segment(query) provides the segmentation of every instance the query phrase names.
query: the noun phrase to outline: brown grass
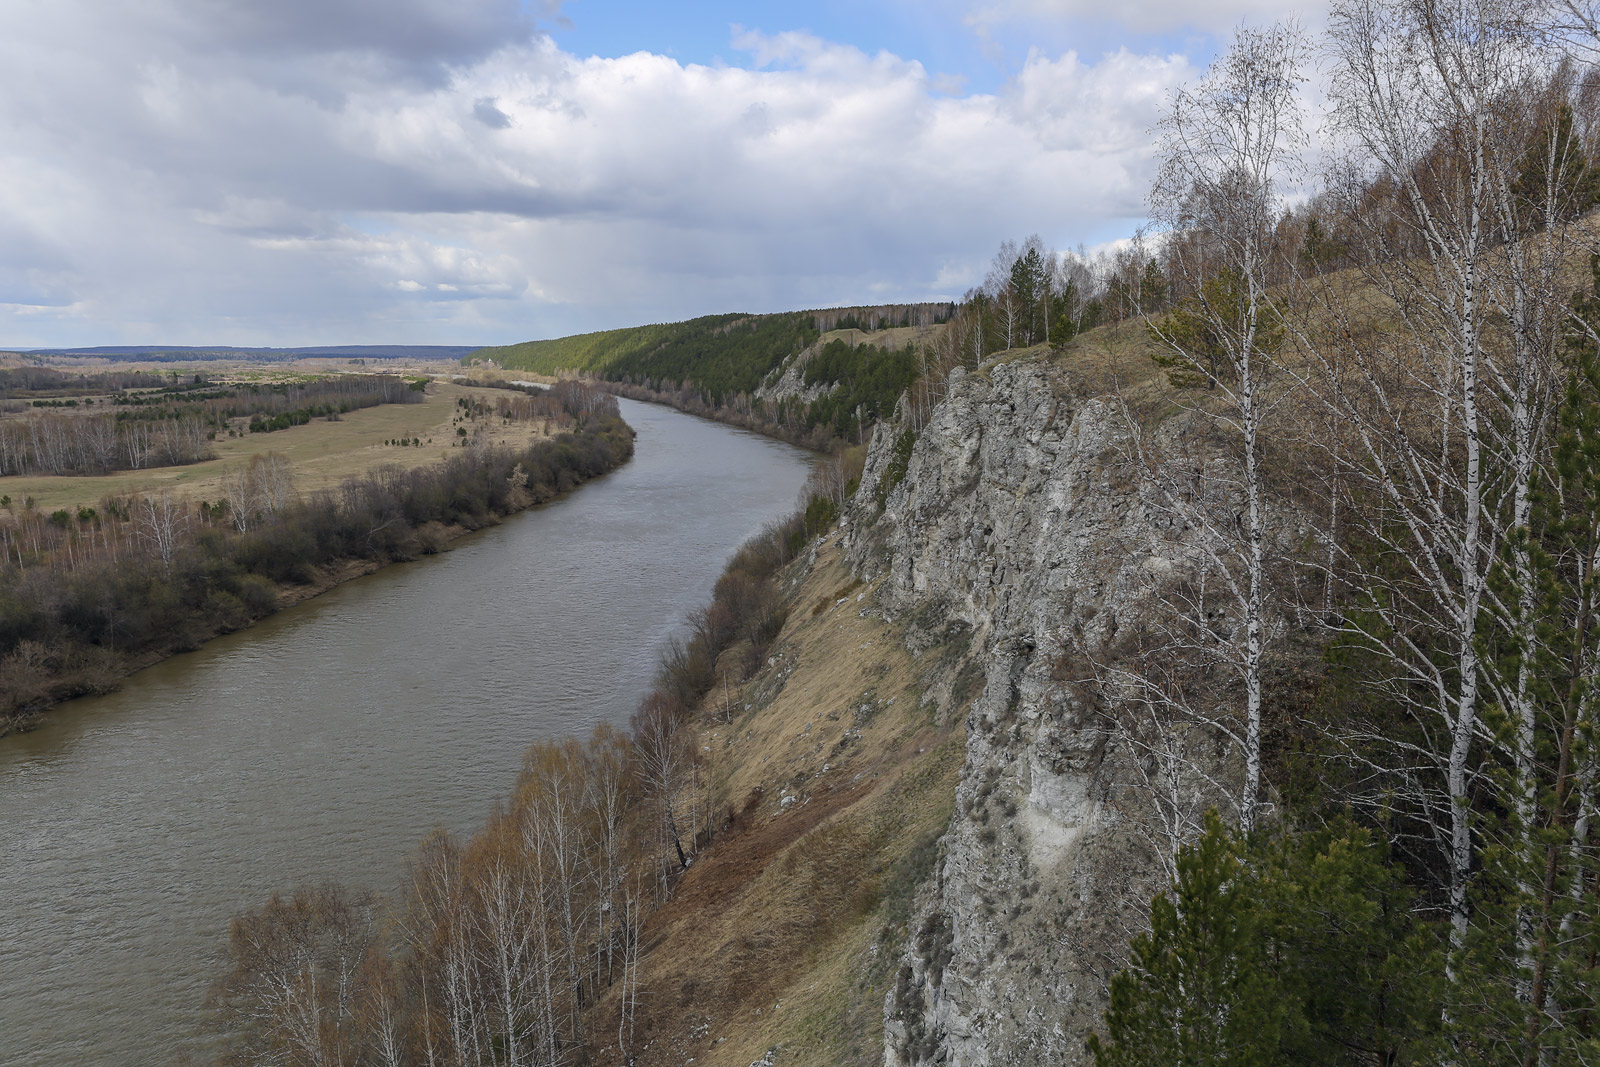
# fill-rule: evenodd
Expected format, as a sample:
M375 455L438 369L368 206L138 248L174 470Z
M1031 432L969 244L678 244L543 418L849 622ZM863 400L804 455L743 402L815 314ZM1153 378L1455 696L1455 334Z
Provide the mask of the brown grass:
M0 494L9 495L17 508L31 495L41 511L97 505L108 497L170 490L194 500L220 500L223 477L245 467L253 455L275 452L290 459L297 489L304 492L335 486L345 479L391 463L410 470L448 457L457 438L451 424L458 398L469 395L485 396L491 403L507 393L437 381L430 384L422 404L387 404L348 413L335 422L322 419L270 433L215 440L216 459L193 465L118 472L107 476L17 476L0 478ZM537 434L538 423L493 427L491 439L521 444ZM433 443L420 448L384 444L385 440L415 437Z
M782 1062L822 1065L878 1063L882 1055L882 1000L899 944L884 928L894 914L903 914L913 880L904 873L907 855L941 831L950 817L964 744L958 731L938 731L919 699L916 668L894 628L860 612L869 602L829 546L792 596L792 604L810 604L828 596L822 612L794 612L773 652L776 662L735 692L732 723L705 721L700 730L715 794L733 815L731 823L681 880L671 902L653 916L647 929L640 1042L650 1044L640 1063L747 1066L773 1045L785 1046ZM708 717L723 707L720 688L708 702Z

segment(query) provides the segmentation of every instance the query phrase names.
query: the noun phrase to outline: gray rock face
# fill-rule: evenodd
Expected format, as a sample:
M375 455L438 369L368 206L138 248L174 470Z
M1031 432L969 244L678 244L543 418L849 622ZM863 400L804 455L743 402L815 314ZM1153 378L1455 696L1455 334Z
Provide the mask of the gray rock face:
M759 386L755 393L756 397L774 404L786 400L793 400L802 405L809 404L829 392L833 387L833 383L819 383L807 386L803 377L805 364L816 351L818 346L814 345L789 358Z
M1112 656L1118 632L1152 610L1162 584L1184 568L1169 558L1180 541L1121 445L1123 421L1113 402L1071 397L1046 365L1016 362L953 378L949 395L914 442L903 478L891 487L897 430L880 425L844 532L853 568L863 577L880 578L879 609L910 622L912 652L946 649L950 692L982 686L967 715L967 749L957 806L934 883L921 896L898 980L886 998L886 1065L1072 1065L1088 1060L1083 1044L1104 1010L1107 985L1160 877L1159 863L1128 823L1137 816L1126 758L1092 692L1074 682L1084 656Z

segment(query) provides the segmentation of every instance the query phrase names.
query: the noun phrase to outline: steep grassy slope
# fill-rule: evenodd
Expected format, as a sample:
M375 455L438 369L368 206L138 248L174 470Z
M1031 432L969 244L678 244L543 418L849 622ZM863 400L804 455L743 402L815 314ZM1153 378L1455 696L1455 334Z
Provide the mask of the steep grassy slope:
M853 580L834 545L825 542L813 557L792 564L786 591L791 616L765 668L738 690L712 692L698 718L702 750L716 803L735 812L732 822L697 860L647 927L638 1037L641 1067L686 1063L746 1067L777 1046L781 1063L822 1066L881 1063L884 996L894 980L915 892L939 859L938 837L951 819L962 752L961 695L927 682L940 675L941 650L908 654L898 628L873 607L872 587ZM605 1006L615 1033L615 1002Z

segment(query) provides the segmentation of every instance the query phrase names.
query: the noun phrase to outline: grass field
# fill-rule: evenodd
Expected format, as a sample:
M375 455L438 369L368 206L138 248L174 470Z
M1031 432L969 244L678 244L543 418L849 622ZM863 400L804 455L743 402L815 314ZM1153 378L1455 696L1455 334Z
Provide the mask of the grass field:
M457 438L452 422L460 396L479 395L493 400L510 394L498 390L470 388L448 382L431 382L422 404L387 404L347 413L337 421L320 420L270 433L218 439L213 445L218 458L198 464L118 472L103 476L0 476L0 494L9 495L17 508L30 496L41 511L99 505L106 497L171 490L195 500L220 500L222 477L246 466L254 455L275 452L291 461L296 489L303 493L336 485L344 479L390 463L410 469L448 457ZM539 422L500 426L491 418L491 440L522 443L539 434ZM419 438L426 443L421 448L385 444L386 439Z
M819 338L817 344L818 349L834 340L842 340L854 347L869 345L894 349L903 349L907 344L930 341L946 329L943 324L935 326L893 327L870 332L854 328L838 329L824 332Z

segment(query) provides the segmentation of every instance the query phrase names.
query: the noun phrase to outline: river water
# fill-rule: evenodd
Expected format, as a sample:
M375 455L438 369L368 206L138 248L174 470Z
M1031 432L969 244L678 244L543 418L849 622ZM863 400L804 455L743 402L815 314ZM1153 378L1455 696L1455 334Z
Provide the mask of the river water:
M509 787L528 743L625 721L648 684L656 654L688 610L701 603L736 545L792 507L810 468L805 454L786 445L659 407L623 400L623 415L638 433L636 456L627 466L557 502L465 539L444 555L388 568L132 676L118 693L62 705L32 734L0 740L0 1065L169 1064L203 1024L203 996L223 957L229 916L261 902L270 890L331 879L385 890L395 884L407 852L435 825L468 832Z

